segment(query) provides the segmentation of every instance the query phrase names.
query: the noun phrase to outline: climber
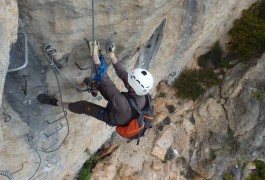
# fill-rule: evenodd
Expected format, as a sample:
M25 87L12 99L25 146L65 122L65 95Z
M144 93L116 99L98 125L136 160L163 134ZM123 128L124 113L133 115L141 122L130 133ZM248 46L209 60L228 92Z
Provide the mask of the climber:
M121 126L127 125L133 117L133 113L130 107L128 100L123 93L119 91L113 82L104 70L104 62L100 61L101 59L98 53L99 51L99 45L95 40L94 45L94 50L93 48L92 42L89 43L91 56L92 56L92 49L94 52L94 64L95 72L101 71L101 76L95 80L99 82L97 89L101 94L108 102L107 106L103 107L87 101L80 101L71 103L65 102L61 102L54 97L44 94L40 94L37 98L41 103L56 106L61 106L61 105L72 112L79 114L85 114L93 117L104 122L113 127L118 125ZM110 43L107 49L107 53L111 60L113 66L117 75L123 82L128 91L135 99L140 110L145 106L145 95L149 93L153 86L153 78L150 72L144 69L138 68L134 69L127 73L125 69L122 65L117 59L114 52L116 47Z

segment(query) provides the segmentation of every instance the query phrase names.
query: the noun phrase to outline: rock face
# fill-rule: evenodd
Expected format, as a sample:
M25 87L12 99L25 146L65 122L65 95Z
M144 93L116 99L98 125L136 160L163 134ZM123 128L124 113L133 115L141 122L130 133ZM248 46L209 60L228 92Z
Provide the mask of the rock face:
M264 132L264 101L259 101L253 94L253 90L264 86L265 55L263 56L254 67L248 68L247 65L240 64L228 71L219 90L218 88L211 94L214 98L207 99L203 102L197 105L193 115L195 120L195 128L197 129L196 138L194 146L195 150L193 153L191 160L191 166L196 172L200 172L201 175L206 178L212 178L214 177L221 178L224 172L230 172L236 177L240 177L240 171L243 171L243 162L254 160L256 158L264 161L264 153L261 146L264 142L263 134Z
M75 63L87 68L91 64L84 38L92 38L92 13L91 2L86 0L47 1L37 0L18 0L20 27L27 33L29 41L29 62L26 68L17 72L6 74L8 63L9 46L16 37L17 21L17 7L14 1L2 3L1 7L2 14L0 20L1 40L7 43L0 45L1 56L3 60L1 66L0 92L4 89L1 110L3 117L1 122L0 131L1 148L0 159L11 159L17 156L16 152L8 151L9 147L15 150L20 143L19 158L26 161L11 160L0 166L0 170L14 172L21 167L24 168L13 175L17 179L29 179L30 177L38 179L72 179L88 156L86 152L94 153L111 136L113 129L109 128L103 123L84 115L78 115L68 112L66 119L64 110L40 104L36 99L37 95L44 92L60 97L56 78L49 61L43 54L44 44L49 43L57 49L56 62L63 74L59 74L58 79L64 101L88 100L101 105L107 104L101 96L93 97L87 93L78 93L72 85L84 87L82 82L90 73L90 69L82 71L77 68ZM199 1L193 0L140 0L136 1L99 0L95 2L95 38L99 40L103 48L106 41L111 39L115 42L118 56L128 70L136 66L148 68L154 74L155 84L166 78L170 84L185 65L206 51L216 40L230 29L234 20L239 17L242 10L250 6L253 0L244 1L234 0L226 3L216 0ZM205 100L204 105L198 105L198 112L192 113L189 109L193 107L193 102L187 102L186 106L179 106L184 114L178 113L170 115L172 119L177 119L182 128L176 130L177 126L163 129L165 135L175 132L175 136L166 144L158 140L152 139L151 142L156 142L157 149L152 152L161 159L166 154L169 147L176 151L179 155L192 160L191 167L198 172L197 163L200 159L195 153L192 157L189 142L193 142L193 148L198 146L197 151L206 146L199 143L207 135L198 132L198 142L194 133L206 120L202 117L206 117L219 120L209 125L213 134L217 133L219 122L226 118L223 113L236 117L245 113L244 119L255 118L253 122L244 127L244 121L226 121L219 126L225 128L229 124L235 136L240 136L253 128L260 117L262 113L257 114L259 107L256 102L252 104L255 108L243 107L234 111L230 108L238 103L235 99L228 100L229 95L237 97L240 85L233 92L229 86L227 90L222 90L221 97ZM138 161L132 162L127 159L127 165L123 165L119 172L128 175L127 167L129 163L137 164L135 170L148 169L150 164L144 163L149 159L145 157ZM152 157L152 165L155 169L163 169L166 175L175 179L176 173L166 173L173 169L180 172L174 163L162 168L156 158ZM20 39L10 52L12 57L23 57L23 39ZM107 71L120 89L122 85L113 72L111 65ZM162 120L167 117L167 113L159 112L158 119ZM241 102L248 102L246 94L240 94ZM149 177L159 178L163 175L152 176L153 170L147 170ZM202 176L211 177L215 172L215 168L211 168L211 173ZM22 58L15 58L14 62L10 60L11 67ZM202 157L212 151L210 148L207 152L201 153ZM227 83L234 87L233 83L227 78ZM226 130L222 129L221 135L225 135ZM171 148L170 146L174 141L178 142ZM187 136L180 138L183 133L189 134ZM149 152L138 150L147 154L151 156ZM248 114L255 112L252 117ZM11 120L5 122L6 117ZM210 109L214 114L208 113ZM236 79L234 83L240 83ZM200 170L204 173L204 167ZM138 157L143 157L141 153ZM6 75L6 81L3 85ZM112 173L113 177L117 175Z
M0 65L0 105L1 107L2 99L2 94L6 75L9 63L9 57L10 45L15 41L17 37L18 19L18 10L17 5L15 0L11 0L9 1L1 1L0 4L1 8L0 9L0 41L2 42L0 45L0 60L1 58Z
M223 179L224 174L230 174L236 179L246 179L246 174L249 169L256 169L252 162L255 158L264 162L265 158L263 146L265 142L264 137L264 121L265 101L258 100L252 93L265 86L265 55L252 67L243 64L239 64L227 72L220 87L215 87L211 89L205 94L203 98L195 102L179 100L175 98L175 91L164 83L160 83L156 97L154 99L156 111L156 128L151 130L150 134L143 138L139 146L131 143L127 145L117 140L115 143L120 144L119 149L112 154L112 156L105 159L95 167L92 179L101 179L103 172L106 179L113 179L115 173L116 179L190 179ZM170 111L169 106L175 106L175 111ZM173 152L173 156L167 155L168 152ZM107 162L115 162L115 164L108 165ZM160 92L166 95L160 97ZM139 164L131 163L137 161ZM166 123L169 119L171 123ZM243 165L248 163L247 167ZM108 169L111 165L112 169Z

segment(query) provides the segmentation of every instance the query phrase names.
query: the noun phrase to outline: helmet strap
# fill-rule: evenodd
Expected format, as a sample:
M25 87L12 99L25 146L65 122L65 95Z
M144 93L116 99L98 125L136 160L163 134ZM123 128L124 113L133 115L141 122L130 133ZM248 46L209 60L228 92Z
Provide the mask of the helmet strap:
M128 92L132 94L136 94L136 93L132 87L130 85L128 91Z
M136 94L135 90L129 85L128 80L125 82L125 87L127 88L129 93L134 94Z

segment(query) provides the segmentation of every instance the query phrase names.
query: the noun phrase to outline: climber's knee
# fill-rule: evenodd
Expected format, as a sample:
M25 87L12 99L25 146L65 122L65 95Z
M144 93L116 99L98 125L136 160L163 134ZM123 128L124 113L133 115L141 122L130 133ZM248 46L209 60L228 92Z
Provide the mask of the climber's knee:
M75 113L80 114L86 113L90 111L91 111L91 107L89 107L89 105L90 103L86 101L79 101L77 102L71 103L70 102L68 106L69 110Z

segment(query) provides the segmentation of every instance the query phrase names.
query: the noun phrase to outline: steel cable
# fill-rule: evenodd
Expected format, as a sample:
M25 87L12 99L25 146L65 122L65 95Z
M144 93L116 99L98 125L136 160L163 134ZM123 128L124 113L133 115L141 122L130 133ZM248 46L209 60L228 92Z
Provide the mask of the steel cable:
M0 169L0 175L5 176L10 180L14 180L12 174L11 174L7 171L1 171Z
M95 25L94 10L94 0L92 0L92 59L91 70L91 74L90 78L91 77L89 82L89 86L92 87L92 79L94 68L94 49L95 43L94 45L95 37L95 31L94 33Z
M45 52L44 52L46 56L49 60L53 69L56 79L59 92L60 100L62 102L63 102L62 99L62 95L60 85L57 74L58 67L54 64L54 54L50 54L51 56L51 58L48 57ZM63 106L62 104L62 108L64 115L64 117L66 121L67 127L67 132L65 136L60 145L56 148L52 150L47 151L45 150L37 149L35 146L34 149L36 149L41 152L48 153L54 152L55 151L59 149L62 145L65 140L69 134L69 124L66 113L64 112L66 112L64 107ZM33 147L32 145L31 147Z

